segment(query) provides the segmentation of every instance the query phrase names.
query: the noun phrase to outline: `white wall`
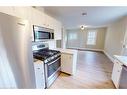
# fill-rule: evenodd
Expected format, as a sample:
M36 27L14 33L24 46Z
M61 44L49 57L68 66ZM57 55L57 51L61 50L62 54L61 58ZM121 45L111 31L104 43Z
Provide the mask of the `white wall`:
M108 26L107 29L105 43L105 51L108 55L110 57L113 59L113 55L121 55L122 50L122 46L124 42L124 38L126 30L127 21L127 17L123 17L125 18L120 19L117 21Z
M70 31L70 29L66 31L67 33L67 48L76 48L81 49L96 50L104 50L104 44L106 28L89 28L91 29L87 29L87 31L80 31L80 29L71 29ZM95 30L97 32L96 43L95 45L87 45L87 35L88 31L90 31L91 30ZM69 39L69 34L76 34L77 36L77 38L72 40Z

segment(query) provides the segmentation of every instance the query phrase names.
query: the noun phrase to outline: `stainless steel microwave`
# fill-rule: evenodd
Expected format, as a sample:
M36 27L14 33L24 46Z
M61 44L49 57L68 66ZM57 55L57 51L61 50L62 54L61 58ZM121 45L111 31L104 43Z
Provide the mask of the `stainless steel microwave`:
M43 41L51 39L54 39L54 30L49 28L41 27L42 26L33 25L34 39L34 41Z

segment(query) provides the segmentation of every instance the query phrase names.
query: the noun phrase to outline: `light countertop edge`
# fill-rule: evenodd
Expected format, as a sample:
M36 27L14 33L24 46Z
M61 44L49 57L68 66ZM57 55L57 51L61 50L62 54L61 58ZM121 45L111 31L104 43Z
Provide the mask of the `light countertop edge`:
M53 50L58 50L63 53L73 54L77 54L78 51L77 50L67 49L60 48L56 48Z
M122 64L127 66L127 56L124 56L114 55L114 58L121 62Z

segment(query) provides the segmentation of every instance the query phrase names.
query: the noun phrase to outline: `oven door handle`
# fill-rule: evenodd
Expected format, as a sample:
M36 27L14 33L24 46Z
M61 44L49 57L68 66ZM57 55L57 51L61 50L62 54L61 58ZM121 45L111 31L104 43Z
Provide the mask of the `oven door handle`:
M47 64L50 65L59 60L60 58L61 57L58 58L52 62L50 63Z

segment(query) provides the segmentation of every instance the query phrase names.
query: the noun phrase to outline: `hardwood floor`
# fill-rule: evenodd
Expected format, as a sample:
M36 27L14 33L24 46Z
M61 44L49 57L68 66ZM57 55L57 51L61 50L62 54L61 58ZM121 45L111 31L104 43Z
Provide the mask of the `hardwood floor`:
M66 74L62 73L60 75L53 84L50 88L51 89L111 89L115 88L111 80L111 75L113 64L102 52L83 51L79 51L78 54L77 71L75 75L74 76L70 76Z

